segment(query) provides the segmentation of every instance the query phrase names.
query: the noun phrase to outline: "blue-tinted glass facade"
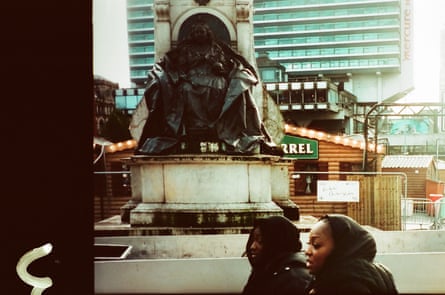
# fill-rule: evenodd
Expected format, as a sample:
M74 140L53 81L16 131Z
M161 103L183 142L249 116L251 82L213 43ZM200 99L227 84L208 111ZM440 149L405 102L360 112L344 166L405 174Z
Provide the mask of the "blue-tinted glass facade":
M123 110L131 114L136 108L137 104L139 103L143 96L143 94L145 90L144 88L133 88L129 89L119 89L115 91L115 105L116 109Z
M152 8L153 0L127 0L127 25L128 33L129 55L130 77L131 81L137 85L141 86L144 84L147 77L147 71L153 67L155 54L154 39L154 17Z
M296 75L300 76L317 74L395 72L401 71L401 0L255 0L253 17L255 50L257 55L265 54L285 67L286 72L289 76ZM145 82L147 71L153 66L155 53L154 42L154 17L152 8L153 0L127 0L127 15L131 81L141 86Z
M390 71L396 72L400 70L401 63L400 0L360 1L342 0L255 0L254 28L255 50L257 54L266 53L273 60L279 61L285 68L289 75L306 75L331 73Z

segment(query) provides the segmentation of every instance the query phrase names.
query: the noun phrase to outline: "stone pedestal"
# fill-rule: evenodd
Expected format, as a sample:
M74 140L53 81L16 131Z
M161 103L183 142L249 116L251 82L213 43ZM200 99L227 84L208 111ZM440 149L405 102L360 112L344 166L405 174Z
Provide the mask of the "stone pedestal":
M299 211L299 207L293 202L289 199L290 195L289 186L289 172L288 167L291 160L283 160L279 162L272 165L271 170L272 172L271 177L272 187L271 185L272 193L272 199L283 211L283 215L291 220L296 220L296 221L300 219Z
M124 160L131 170L132 199L121 209L121 220L138 229L149 228L202 228L202 229L251 227L255 218L273 215L283 215L283 210L292 207L288 200L289 194L288 174L280 164L280 157L267 155L246 156L213 154L201 154L191 154L156 156L135 156ZM154 0L153 5L155 29L155 60L162 58L170 49L175 48L190 28L192 22L204 18L217 37L238 52L256 69L256 62L253 43L253 0ZM251 90L261 118L273 119L260 82ZM138 108L133 117L135 127L130 130L137 141L141 133L140 127L147 118L148 112L138 113ZM282 118L278 110L277 115Z
M273 201L272 191L280 190L273 185L280 183L273 180L276 176L275 170L279 161L279 157L266 155L244 156L211 155L170 155L166 156L134 156L124 161L130 166L132 178L132 199L123 209L122 216L128 216L131 226L158 227L230 227L251 226L255 218L273 215L283 215L283 210Z

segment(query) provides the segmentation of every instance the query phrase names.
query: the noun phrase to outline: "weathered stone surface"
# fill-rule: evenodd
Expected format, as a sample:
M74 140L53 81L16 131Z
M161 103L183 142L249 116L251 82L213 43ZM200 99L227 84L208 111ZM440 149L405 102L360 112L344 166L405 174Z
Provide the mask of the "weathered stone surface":
M201 204L153 204L141 203L136 208L131 211L130 222L132 226L177 227L205 227L209 228L224 227L247 227L253 224L253 221L258 218L274 215L282 215L282 210L273 202L265 203L237 203L217 204L213 203Z
M279 157L259 155L255 156L198 155L170 155L166 156L134 156L125 161L131 168L133 194L131 206L127 206L130 211L124 214L132 226L173 227L229 227L250 226L255 218L269 215L282 214L283 210L273 202L272 191L282 191L282 189L273 189L274 182L271 175L277 177L283 173L283 166L279 168L274 167L279 161ZM283 185L280 181L276 181L277 185ZM287 197L285 192L281 196L281 198Z

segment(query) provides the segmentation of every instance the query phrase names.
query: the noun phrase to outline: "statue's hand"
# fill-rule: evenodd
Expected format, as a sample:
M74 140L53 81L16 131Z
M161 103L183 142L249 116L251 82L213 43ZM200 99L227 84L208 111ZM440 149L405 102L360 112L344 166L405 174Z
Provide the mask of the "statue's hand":
M225 72L224 68L222 63L218 62L215 62L212 66L212 72L217 75L223 75Z

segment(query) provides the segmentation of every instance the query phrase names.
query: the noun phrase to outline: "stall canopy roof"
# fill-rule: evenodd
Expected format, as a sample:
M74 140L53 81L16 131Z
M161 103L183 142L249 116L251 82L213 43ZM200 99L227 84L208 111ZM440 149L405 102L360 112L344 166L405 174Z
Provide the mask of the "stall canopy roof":
M428 168L431 164L433 162L434 156L430 155L390 155L384 157L382 161L382 168Z

